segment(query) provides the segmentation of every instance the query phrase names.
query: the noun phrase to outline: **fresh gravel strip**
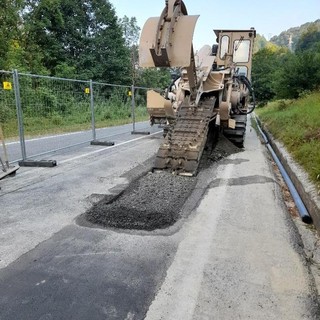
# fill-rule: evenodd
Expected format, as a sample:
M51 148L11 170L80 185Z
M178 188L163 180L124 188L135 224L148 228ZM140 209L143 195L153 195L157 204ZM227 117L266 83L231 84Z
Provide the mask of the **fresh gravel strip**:
M86 212L86 218L89 222L106 227L113 228L143 230L149 231L166 228L174 224L180 217L179 213L185 201L194 188L196 181L196 177L186 177L174 175L168 172L159 172L149 173L134 182L118 197L112 200L105 198L93 206L90 210Z
M106 196L85 213L84 218L92 224L95 224L101 227L134 230L139 230L152 231L158 229L164 229L170 227L181 218L180 212L186 200L193 190L197 181L197 177L187 177L175 175L169 172L163 171L157 171L152 173L150 172L143 176L135 180L118 196L112 197ZM200 170L205 168L231 154L242 151L224 137L220 136L219 140L212 153L207 151L203 155L200 166Z

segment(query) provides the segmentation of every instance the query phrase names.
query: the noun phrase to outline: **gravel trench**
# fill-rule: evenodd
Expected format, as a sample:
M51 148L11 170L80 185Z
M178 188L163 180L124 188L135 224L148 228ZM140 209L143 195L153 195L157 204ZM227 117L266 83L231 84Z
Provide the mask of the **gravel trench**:
M197 177L190 177L178 176L166 171L157 171L155 172L150 172L134 181L117 197L110 200L110 196L107 196L97 203L85 213L85 219L91 223L104 227L111 228L141 230L151 231L157 229L163 229L171 226L180 219L180 211L186 200L193 190L197 181ZM205 152L201 161L200 170L205 168L227 156L241 150L235 146L228 140L225 137L221 136L213 152L209 154Z
M97 203L86 213L86 217L89 222L101 225L107 227L125 229L145 230L149 231L166 228L174 224L180 217L179 213L186 199L192 191L196 182L196 178L185 177L173 175L168 172L151 172L132 183L120 196L115 199L110 201L104 199Z

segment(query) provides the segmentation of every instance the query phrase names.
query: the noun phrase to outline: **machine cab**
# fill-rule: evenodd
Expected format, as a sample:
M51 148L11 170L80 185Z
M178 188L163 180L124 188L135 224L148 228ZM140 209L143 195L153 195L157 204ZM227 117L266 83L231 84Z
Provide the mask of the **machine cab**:
M217 37L218 46L218 50L217 54L216 59L217 68L229 68L232 64L236 66L237 73L240 75L244 75L250 79L251 77L251 65L252 59L254 38L256 37L256 30L252 28L248 30L214 30Z

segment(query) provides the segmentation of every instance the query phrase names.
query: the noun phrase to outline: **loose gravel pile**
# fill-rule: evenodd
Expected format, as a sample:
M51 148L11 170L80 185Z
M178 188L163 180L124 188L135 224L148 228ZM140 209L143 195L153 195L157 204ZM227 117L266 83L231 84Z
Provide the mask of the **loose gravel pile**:
M142 230L151 231L157 229L163 229L171 226L180 219L180 211L186 200L193 190L197 181L195 177L186 177L174 175L169 172L163 171L158 171L153 173L149 173L131 183L127 189L119 196L110 200L110 196L107 196L96 204L89 210L85 213L85 219L90 222L108 228ZM213 163L231 154L242 150L235 146L228 140L225 137L221 136L213 152L205 152L201 161L200 170L209 166Z
M192 191L196 182L196 178L185 177L173 175L168 172L156 172L149 173L131 184L118 198L110 201L103 199L92 207L86 214L86 218L89 222L101 225L107 227L125 229L145 230L149 231L166 228L174 224L180 217L179 213L186 199Z
M202 156L200 164L200 170L211 166L213 162L216 162L232 154L237 153L242 151L243 149L240 148L236 146L231 142L224 136L220 135L218 141L213 150L211 150L205 149Z

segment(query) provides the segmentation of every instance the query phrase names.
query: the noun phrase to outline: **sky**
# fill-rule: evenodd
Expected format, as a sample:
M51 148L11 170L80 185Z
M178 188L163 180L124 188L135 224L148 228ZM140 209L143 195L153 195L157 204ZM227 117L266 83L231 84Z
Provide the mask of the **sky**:
M249 29L254 26L258 33L265 36L267 40L274 35L278 35L282 32L292 27L296 27L308 22L312 22L320 18L320 0L262 0L264 1L234 0L215 1L209 0L184 0L189 15L200 15L196 27L193 40L195 49L200 49L203 45L207 44L211 45L215 42L214 29ZM118 18L122 18L123 16L136 17L139 27L142 28L146 20L150 17L159 17L165 5L165 0L109 0L115 9Z

